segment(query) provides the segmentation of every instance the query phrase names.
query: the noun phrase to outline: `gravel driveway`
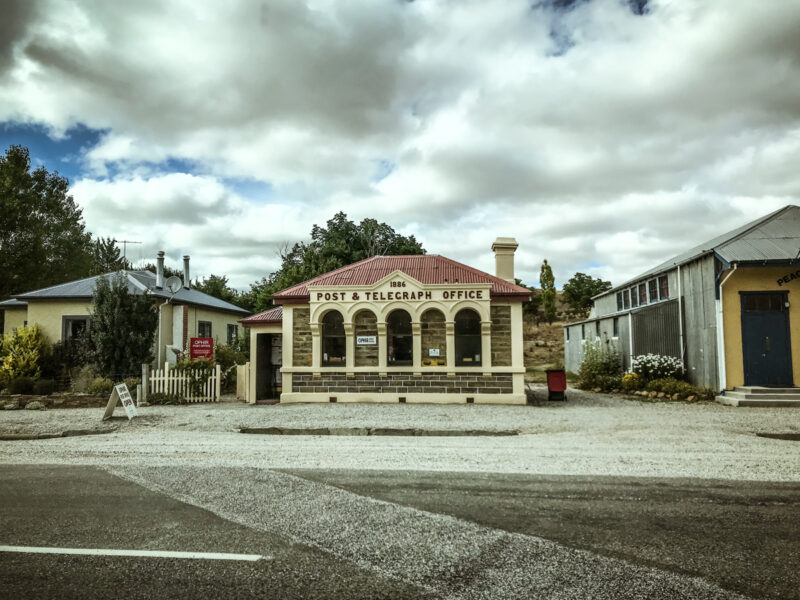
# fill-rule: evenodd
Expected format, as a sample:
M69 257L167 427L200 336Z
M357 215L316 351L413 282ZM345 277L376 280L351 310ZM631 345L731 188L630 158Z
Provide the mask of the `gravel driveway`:
M572 390L566 403L548 403L537 406L302 404L255 406L233 403L209 405L142 407L138 418L129 423L124 417L101 423L102 409L0 412L0 433L47 433L88 428L117 430L108 435L4 442L0 462L100 464L123 457L134 464L166 465L195 464L201 459L209 466L284 468L332 468L397 469L591 475L614 475L800 481L800 443L759 437L756 433L800 433L800 410L779 408L734 408L712 403L695 404L650 402ZM347 428L366 427L471 430L518 430L520 435L508 437L390 437L288 436L244 435L236 432L241 427Z

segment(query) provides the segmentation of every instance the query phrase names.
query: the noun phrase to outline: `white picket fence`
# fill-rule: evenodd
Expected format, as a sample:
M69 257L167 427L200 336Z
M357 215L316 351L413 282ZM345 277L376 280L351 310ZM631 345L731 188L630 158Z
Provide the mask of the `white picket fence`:
M250 362L248 362L243 365L236 365L236 393L237 399L244 400L245 402L249 402L250 390Z
M147 394L156 393L175 394L181 396L191 403L212 402L219 401L221 394L221 367L217 364L214 371L202 385L199 393L192 393L189 377L183 372L171 369L169 363L165 361L163 369L150 370L149 365L143 365L143 375L142 379L143 387Z

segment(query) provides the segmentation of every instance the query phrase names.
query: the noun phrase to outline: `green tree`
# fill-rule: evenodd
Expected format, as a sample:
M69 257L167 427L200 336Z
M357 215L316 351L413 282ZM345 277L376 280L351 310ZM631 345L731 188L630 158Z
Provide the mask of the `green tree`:
M578 316L587 316L592 305L592 297L608 290L612 287L610 282L578 272L563 285L563 297L572 311Z
M545 258L540 271L540 285L542 290L541 295L543 317L550 325L556 317L556 300L555 281L551 267Z
M0 158L0 299L19 293L84 277L90 273L92 262L91 236L85 229L82 212L68 193L68 180L57 173L50 173L42 166L32 171L29 151L21 146L13 145Z
M192 285L196 289L207 294L233 304L237 304L240 295L238 291L229 287L227 276L221 276L212 274L207 278L203 278L202 280L196 279Z
M105 378L120 379L140 373L141 364L151 362L153 358L153 344L158 322L157 308L148 294L134 295L129 292L126 278L120 275L115 275L108 278L98 278L93 297L90 325L84 337L83 343L88 361L96 367Z
M344 212L339 212L323 226L312 226L310 243L299 242L281 252L281 267L269 276L251 285L251 289L243 295L254 311L262 311L272 306L270 296L279 291L343 266L378 255L395 255L424 254L425 250L413 235L405 236L399 234L389 225L367 218L357 224L349 220Z
M122 256L119 248L114 239L101 237L94 240L92 247L93 264L92 267L92 274L97 275L131 268L130 263Z

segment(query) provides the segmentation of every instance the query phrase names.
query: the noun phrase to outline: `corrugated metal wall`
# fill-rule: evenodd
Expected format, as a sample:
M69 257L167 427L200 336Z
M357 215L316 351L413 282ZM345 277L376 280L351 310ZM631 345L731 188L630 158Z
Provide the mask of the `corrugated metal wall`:
M685 344L687 375L689 381L695 385L719 389L718 376L715 287L714 257L709 256L681 267L682 292L684 300L683 310L685 323Z
M672 300L652 305L632 313L633 327L633 347L636 356L650 353L671 356L681 358L678 300Z

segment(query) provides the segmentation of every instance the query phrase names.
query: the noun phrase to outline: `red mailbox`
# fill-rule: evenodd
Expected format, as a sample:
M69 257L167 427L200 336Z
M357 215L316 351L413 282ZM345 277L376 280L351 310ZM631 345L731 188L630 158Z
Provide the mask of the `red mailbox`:
M565 401L566 397L565 392L567 387L566 374L563 369L550 369L546 371L548 390L548 400L558 400Z

